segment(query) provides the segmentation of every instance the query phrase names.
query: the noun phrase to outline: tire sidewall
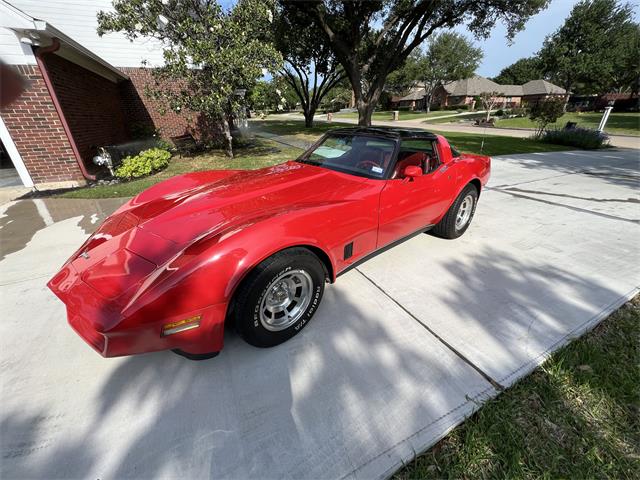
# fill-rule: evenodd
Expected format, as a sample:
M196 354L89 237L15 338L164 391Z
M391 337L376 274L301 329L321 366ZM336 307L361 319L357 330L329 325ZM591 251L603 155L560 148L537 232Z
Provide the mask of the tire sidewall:
M274 346L287 340L301 331L311 319L319 307L324 292L324 272L321 263L310 255L293 257L290 262L280 259L271 264L256 277L252 290L247 297L245 304L239 307L237 322L241 324L241 333L249 343L258 346ZM260 308L263 298L267 293L270 285L280 276L292 270L305 270L312 279L312 298L304 313L296 323L281 331L272 331L265 328L260 319Z
M471 224L475 214L476 209L478 202L478 193L474 186L469 186L463 190L457 199L453 216L454 219L453 228L455 232L455 236L458 237L465 233ZM465 225L461 228L457 229L455 225L455 220L464 200L469 194L472 198L473 202L471 213L470 216Z

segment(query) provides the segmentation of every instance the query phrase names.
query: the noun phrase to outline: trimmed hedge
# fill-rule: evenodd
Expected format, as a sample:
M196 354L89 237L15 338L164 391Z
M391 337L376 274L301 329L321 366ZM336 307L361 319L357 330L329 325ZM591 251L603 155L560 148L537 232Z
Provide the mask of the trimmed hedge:
M158 148L152 148L144 151L135 156L129 156L124 159L122 163L115 172L115 176L119 178L128 180L145 176L163 169L168 166L171 155L169 151Z

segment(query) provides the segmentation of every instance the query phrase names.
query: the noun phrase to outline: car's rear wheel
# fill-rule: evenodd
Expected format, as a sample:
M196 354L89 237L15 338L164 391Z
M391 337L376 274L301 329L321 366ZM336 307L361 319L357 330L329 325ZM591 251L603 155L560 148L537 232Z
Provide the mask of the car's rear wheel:
M299 333L309 321L317 310L323 294L326 275L324 267L315 254L304 248L291 248L277 253L263 261L251 271L240 287L235 297L233 312L236 329L246 342L257 347L272 347L284 342Z
M448 239L454 239L460 237L468 228L473 218L477 204L478 198L478 190L473 184L469 184L463 190L456 199L440 222L433 228L432 233L437 236Z

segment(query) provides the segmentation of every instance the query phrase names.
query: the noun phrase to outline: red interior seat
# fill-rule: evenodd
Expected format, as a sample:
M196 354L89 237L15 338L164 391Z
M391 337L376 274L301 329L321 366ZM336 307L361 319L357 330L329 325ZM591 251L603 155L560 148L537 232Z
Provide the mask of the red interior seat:
M425 163L428 159L428 155L424 152L416 152L398 161L395 168L393 175L391 177L392 179L401 178L404 170L407 166L417 166L424 170Z

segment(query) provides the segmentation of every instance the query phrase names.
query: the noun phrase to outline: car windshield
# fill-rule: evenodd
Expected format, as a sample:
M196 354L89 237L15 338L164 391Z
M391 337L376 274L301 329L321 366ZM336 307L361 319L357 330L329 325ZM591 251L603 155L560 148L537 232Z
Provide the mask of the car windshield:
M339 133L341 134L329 134L319 143L303 154L297 161L363 177L372 178L383 178L391 162L396 144L393 140L373 136Z

